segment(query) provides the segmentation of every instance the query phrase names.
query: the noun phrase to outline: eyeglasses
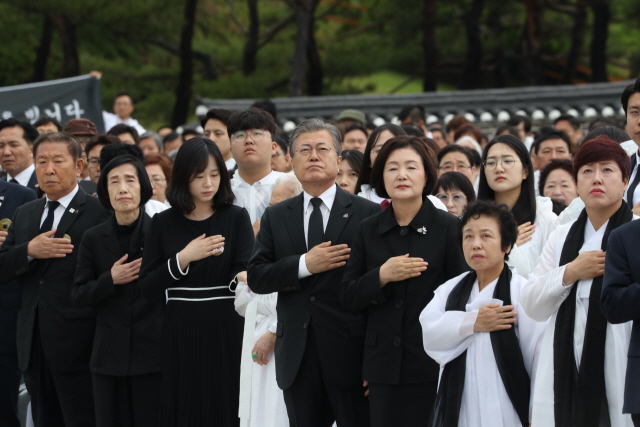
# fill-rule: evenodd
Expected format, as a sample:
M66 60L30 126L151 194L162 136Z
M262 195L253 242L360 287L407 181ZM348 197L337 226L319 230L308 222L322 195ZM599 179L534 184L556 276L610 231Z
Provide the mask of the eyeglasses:
M467 198L464 194L456 193L458 194L453 194L451 198L453 204L459 206L463 206L466 202ZM450 199L448 195L444 193L438 193L435 197L439 199L443 204L447 205L447 204L449 200Z
M161 178L155 177L157 178L152 178L151 181L156 184L160 184L165 181L166 181L166 178Z
M262 140L265 136L265 132L261 130L254 130L250 132L241 131L235 132L232 136L232 140L237 143L244 143L249 135L254 142L258 142Z
M332 150L331 148L325 146L321 146L319 147L314 147L316 148L308 147L303 147L295 151L297 153L302 157L305 158L309 157L314 149L320 157L327 157Z
M516 164L517 160L513 157L505 157L499 160L491 159L485 161L484 164L485 169L491 171L496 169L498 162L500 162L504 169L511 169Z
M92 158L88 160L88 165L92 167L96 167L100 164L100 160L95 158Z
M437 169L446 172L456 171L468 169L471 169L471 166L465 165L457 165L447 164Z

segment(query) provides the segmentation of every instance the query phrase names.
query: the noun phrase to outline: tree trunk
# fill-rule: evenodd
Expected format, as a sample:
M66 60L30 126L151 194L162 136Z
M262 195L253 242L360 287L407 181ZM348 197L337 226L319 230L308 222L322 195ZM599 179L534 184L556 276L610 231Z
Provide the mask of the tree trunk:
M524 51L527 62L528 78L530 85L538 85L542 84L542 60L541 56L542 38L542 29L544 13L544 0L523 0L526 8L526 20L524 32Z
M422 48L424 69L423 76L423 92L431 92L437 90L437 52L435 36L436 1L436 0L423 0L423 23Z
M36 51L36 58L34 65L33 75L31 81L36 82L45 81L46 70L51 44L53 33L53 24L51 18L45 14L44 16L42 33L38 47Z
M292 70L289 89L289 97L295 97L303 96L308 62L308 47L310 39L310 34L312 30L311 25L313 13L313 8L314 0L300 0L295 4L297 18L296 16L297 28L294 55L292 59Z
M308 95L313 96L320 96L323 92L323 69L315 38L314 29L314 20L315 22L314 14L311 14L309 41L307 50L308 60L308 72L307 85Z
M501 18L501 4L491 2L488 17L488 26L493 31L495 39L497 40L497 45L493 54L493 87L498 88L503 88L507 86L507 77L508 73L507 68L507 61L506 57L503 37L504 29Z
M181 35L180 48L180 70L179 81L176 90L176 99L172 116L172 127L175 128L185 123L187 119L192 90L193 71L192 56L192 42L195 24L195 16L197 0L186 0L185 5L184 20Z
M594 17L592 39L590 50L590 65L593 73L591 79L595 82L604 82L608 81L606 49L608 36L608 27L611 14L610 7L608 0L591 0L591 7Z
M478 87L481 80L481 71L483 51L482 50L482 44L480 36L480 18L484 5L484 0L473 0L471 7L464 15L463 19L465 24L467 44L467 52L466 59L460 86L460 89L473 89Z
M80 67L77 47L76 32L76 26L64 15L52 15L51 17L52 23L58 32L60 36L64 61L63 71L64 73L64 77L73 77L80 74Z
M257 0L247 0L250 21L247 41L244 48L243 67L243 71L244 75L252 74L257 68L257 57L259 33L259 20Z
M586 26L587 15L586 4L579 1L576 5L576 9L574 17L574 23L571 36L571 46L568 55L565 69L562 80L562 83L569 84L575 79L576 71L578 65L584 42L584 38Z

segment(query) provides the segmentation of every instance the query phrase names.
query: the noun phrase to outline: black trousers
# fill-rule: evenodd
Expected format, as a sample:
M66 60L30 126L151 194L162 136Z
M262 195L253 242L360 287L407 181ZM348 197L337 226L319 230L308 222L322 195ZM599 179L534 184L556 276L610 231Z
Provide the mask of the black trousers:
M364 396L365 388L360 384L356 384L351 388L339 388L324 381L321 365L318 356L317 347L312 327L308 333L306 346L302 361L294 383L288 389L283 390L283 394L291 427L331 427L335 420L338 427L369 427L369 408L368 399Z
M35 427L95 427L95 415L91 376L88 370L84 371L64 372L51 369L43 352L38 324L38 317L36 317L33 340L30 358L30 364L24 375L25 383L31 398L32 413Z
M18 394L21 377L21 373L18 368L17 358L16 354L7 354L5 355L0 355L0 426L7 427L20 427L20 422L17 413Z
M640 427L640 414L631 414L631 417L635 427Z
M129 376L121 377L92 373L95 403L96 421L96 427L110 427L114 426L123 427L155 427L159 426L161 373L157 372L144 375Z
M400 385L389 385L369 382L369 387L371 427L411 426L426 425L432 412L437 392L437 381L423 383Z

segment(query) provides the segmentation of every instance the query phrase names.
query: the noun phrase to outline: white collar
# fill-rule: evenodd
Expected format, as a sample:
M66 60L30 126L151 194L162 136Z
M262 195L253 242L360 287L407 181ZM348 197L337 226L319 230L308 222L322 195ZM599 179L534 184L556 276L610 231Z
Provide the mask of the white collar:
M254 183L253 185L271 184L283 173L272 170L269 174ZM249 184L241 177L239 171L233 175L232 182L236 181L239 184L243 184L249 186Z
M334 202L337 190L335 184L319 196L319 197L327 207L330 211ZM313 197L305 191L303 193L304 204L303 205L305 213L306 213L310 206L310 202Z
M233 169L236 165L236 162L234 158L232 156L231 158L225 161L225 164L228 170L229 170Z
M376 189L371 188L370 193L370 200L378 204L381 204L385 199L378 196L375 190Z
M23 186L27 186L31 177L35 170L35 167L32 163L30 166L25 169L14 177L13 177L9 174L7 174L7 181L10 181L11 179L15 179L19 184Z
M72 200L75 196L79 190L79 186L76 184L75 188L69 193L66 195L57 200L64 209L66 210ZM48 196L46 198L47 202L47 204L50 200Z

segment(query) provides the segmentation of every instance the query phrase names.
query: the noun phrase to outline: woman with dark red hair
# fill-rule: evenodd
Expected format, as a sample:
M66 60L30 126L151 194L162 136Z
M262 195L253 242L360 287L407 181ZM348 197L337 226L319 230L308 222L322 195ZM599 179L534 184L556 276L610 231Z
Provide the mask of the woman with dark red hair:
M612 230L636 218L623 198L630 176L630 160L623 148L608 136L599 136L582 144L575 157L573 173L579 195L586 205L577 220L558 226L550 236L529 282L522 291L520 302L527 315L540 322L548 322L538 362L533 400L532 425L547 427L573 425L584 427L633 427L630 415L622 413L624 387L631 323L609 324L601 312L599 303L602 287L607 240Z

